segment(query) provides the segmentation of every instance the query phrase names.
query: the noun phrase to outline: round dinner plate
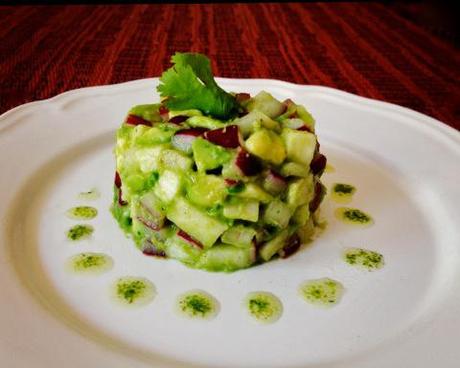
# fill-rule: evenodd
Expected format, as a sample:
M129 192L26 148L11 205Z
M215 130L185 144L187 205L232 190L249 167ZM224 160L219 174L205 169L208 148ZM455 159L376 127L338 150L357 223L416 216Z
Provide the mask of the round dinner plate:
M13 109L0 117L0 360L5 367L173 367L188 366L235 367L457 367L459 359L460 312L460 133L438 121L405 108L360 97L325 87L296 85L274 80L218 79L224 90L254 93L264 89L279 99L290 98L308 108L316 120L321 149L334 169L323 176L327 188L337 182L353 184L357 190L350 205L371 214L375 222L373 226L360 228L342 223L333 216L339 205L326 196L321 213L329 224L321 236L290 258L227 274L188 269L178 262L144 256L122 232L111 215L115 132L131 106L159 100L155 90L159 79L146 79L116 85L79 89ZM144 277L155 285L156 295L151 304L128 309L114 301L110 291L114 281L123 276ZM176 297L191 288L204 290L216 298L220 306L219 314L212 320L198 321L182 317L175 312ZM324 277L340 280L345 290L341 302L330 308L319 308L305 302L297 293L302 281ZM283 313L276 323L265 325L253 322L241 304L250 291L265 291L275 294L283 304ZM98 275L80 275L69 271L65 264L70 257L83 251L108 254L114 261L111 271ZM86 221L96 229L89 239L73 242L66 239L66 231L77 222L65 216L68 208L84 204L95 206L100 213L94 220ZM372 272L353 268L342 260L342 252L349 247L359 247L377 251L385 257L385 267ZM78 194L93 188L100 192L100 197L92 200L82 199Z

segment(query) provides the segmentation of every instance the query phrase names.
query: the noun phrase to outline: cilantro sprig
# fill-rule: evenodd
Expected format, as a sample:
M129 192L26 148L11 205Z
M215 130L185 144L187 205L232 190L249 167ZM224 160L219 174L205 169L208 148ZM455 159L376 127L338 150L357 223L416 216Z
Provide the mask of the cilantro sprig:
M160 78L160 83L157 89L161 97L166 98L165 105L172 110L178 110L197 109L208 115L218 118L227 119L236 113L238 104L234 96L228 93L218 86L213 76L211 68L210 60L204 55L196 53L175 53L171 59L173 66L164 72Z

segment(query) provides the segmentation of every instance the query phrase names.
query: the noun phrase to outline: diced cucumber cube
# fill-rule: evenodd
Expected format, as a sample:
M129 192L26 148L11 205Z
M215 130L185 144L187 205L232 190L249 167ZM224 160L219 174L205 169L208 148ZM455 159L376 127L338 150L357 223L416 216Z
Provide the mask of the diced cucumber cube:
M282 229L286 228L289 222L292 213L290 208L286 204L279 200L275 200L270 202L266 208L264 212L263 219L266 224L270 224Z
M268 193L256 184L252 183L246 183L242 191L235 194L236 198L237 197L256 200L263 203L267 203L274 199L273 198L269 193Z
M167 203L174 199L175 196L180 192L181 188L181 178L178 173L170 170L165 170L160 176L154 190L155 195L163 201Z
M178 196L170 205L167 211L167 218L192 237L202 243L205 248L210 248L228 227L228 225L210 216L197 208L183 198Z
M296 179L289 183L288 187L287 200L288 205L292 208L295 208L299 206L310 202L313 198L314 192L314 188L313 177L311 174L306 178L302 178Z
M305 123L310 130L310 131L314 132L315 130L315 121L312 115L301 105L296 105L296 110L298 115Z
M305 165L309 165L314 155L316 147L316 137L314 134L304 131L299 131L286 128L282 130L282 138L283 138L287 153L287 158L292 161Z
M284 229L286 230L281 231L277 236L264 244L262 246L259 253L261 257L264 261L269 261L279 250L283 248L289 235L288 229Z
M289 162L284 164L283 164L280 170L280 174L285 177L293 176L302 177L307 177L310 173L310 169L308 165L306 165L294 162Z
M258 110L266 115L271 118L275 118L283 112L285 108L283 104L272 96L272 95L265 91L261 91L253 98L249 101L246 107L249 111Z
M253 110L246 115L240 118L234 120L232 123L238 125L243 136L243 137L247 137L258 129L262 127L272 130L279 131L280 129L280 125L278 122L273 120L262 112L257 110Z
M226 204L225 203L223 210L223 215L230 219L240 219L249 221L254 222L258 222L259 212L259 202L254 200L245 200L239 199Z
M172 149L168 149L162 151L159 157L159 166L164 169L169 169L174 170L176 169L184 171L190 171L193 165L192 159L183 153Z
M292 217L292 219L296 224L300 226L304 226L307 222L310 217L309 204L305 204L298 207L297 208L294 213Z
M165 147L161 145L156 146L147 148L141 148L134 151L134 153L140 169L142 172L147 173L158 170L159 163L161 154Z
M178 236L174 235L167 238L165 244L166 254L169 258L173 258L185 263L192 265L198 260L203 251L197 247L187 242Z
M202 254L195 266L209 271L218 271L229 272L248 267L255 261L255 251L254 247L242 248L229 245L217 244Z
M224 232L221 237L221 242L239 247L249 247L253 245L253 240L256 234L256 230L252 228L241 225L235 225Z

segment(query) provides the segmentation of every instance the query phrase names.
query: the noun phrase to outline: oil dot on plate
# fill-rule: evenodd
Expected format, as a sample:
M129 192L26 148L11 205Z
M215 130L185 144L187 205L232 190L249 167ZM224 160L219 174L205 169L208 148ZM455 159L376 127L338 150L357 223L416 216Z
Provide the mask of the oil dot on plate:
M328 278L323 278L319 279L314 279L305 281L300 285L298 290L300 295L304 300L310 304L318 306L327 307L332 306L338 303L342 296L344 290L343 285L339 282L335 280Z
M347 248L343 254L343 258L348 264L371 271L379 269L384 266L384 259L383 255L374 251L368 250L361 248Z
M100 197L100 193L98 189L97 188L93 188L90 190L85 192L81 192L78 194L78 198L82 200L95 200L99 198Z
M349 184L341 183L334 183L331 188L331 199L338 203L346 204L350 202L351 202L353 196L356 191L355 187Z
M101 253L97 253L88 252L84 253L80 253L70 257L67 262L67 266L68 270L78 274L83 274L96 275L104 273L110 271L113 267L113 261L111 257Z
M336 218L347 224L354 225L361 227L367 227L373 225L374 221L370 215L366 213L359 209L346 207L340 207L335 210L335 214Z
M176 304L176 308L177 312L183 316L193 319L205 320L209 320L214 318L218 313L220 308L219 303L213 296L204 291L200 290L191 290L180 295L177 299Z
M75 206L77 207L70 208L66 213L69 218L79 220L89 220L94 218L97 216L98 212L96 208L89 206Z
M94 231L94 228L90 225L83 224L79 224L70 228L67 232L67 238L72 241L76 241L85 239L90 237Z
M283 311L283 307L281 302L278 297L271 293L262 291L256 291L248 294L244 300L244 306L247 310L250 316L259 322L266 324L275 323L281 316Z
M123 305L130 306L142 306L150 303L154 298L156 294L156 290L154 284L146 278L127 276L126 277L122 277L117 280L112 287L112 293L116 301Z

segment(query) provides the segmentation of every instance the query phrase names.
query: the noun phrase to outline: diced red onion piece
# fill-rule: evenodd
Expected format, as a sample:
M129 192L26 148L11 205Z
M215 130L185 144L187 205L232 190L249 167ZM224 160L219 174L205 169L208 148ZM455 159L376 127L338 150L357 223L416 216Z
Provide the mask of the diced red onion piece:
M140 117L135 115L129 114L125 122L126 124L135 126L137 125L141 125L152 126L151 122Z
M227 148L237 148L240 144L240 140L241 138L239 133L239 129L237 125L230 125L223 128L216 129L208 131L204 133L204 138L213 143L220 146Z
M159 114L163 121L168 121L169 119L169 110L166 106L162 105L161 105L159 109Z
M185 121L190 117L182 115L178 115L169 119L169 122L175 124L180 124Z
M238 168L239 168L243 175L248 176L252 176L257 174L263 169L260 163L255 157L251 155L247 152L242 149L238 153L235 163Z
M188 234L182 230L179 230L177 234L180 237L192 245L200 249L203 249L203 245L198 241L194 239Z
M287 239L286 244L279 252L280 257L282 258L286 258L298 251L301 245L301 242L299 237L297 234L293 234L292 236Z
M309 209L311 213L315 212L318 208L321 202L322 198L322 187L320 183L320 182L317 181L315 184L314 191L314 196L309 205Z
M251 98L251 95L248 93L237 93L235 96L236 99L238 103L240 103L247 100Z
M310 168L311 170L314 175L321 175L323 172L326 166L327 160L325 156L321 154L317 153L314 157L311 163L310 164Z

